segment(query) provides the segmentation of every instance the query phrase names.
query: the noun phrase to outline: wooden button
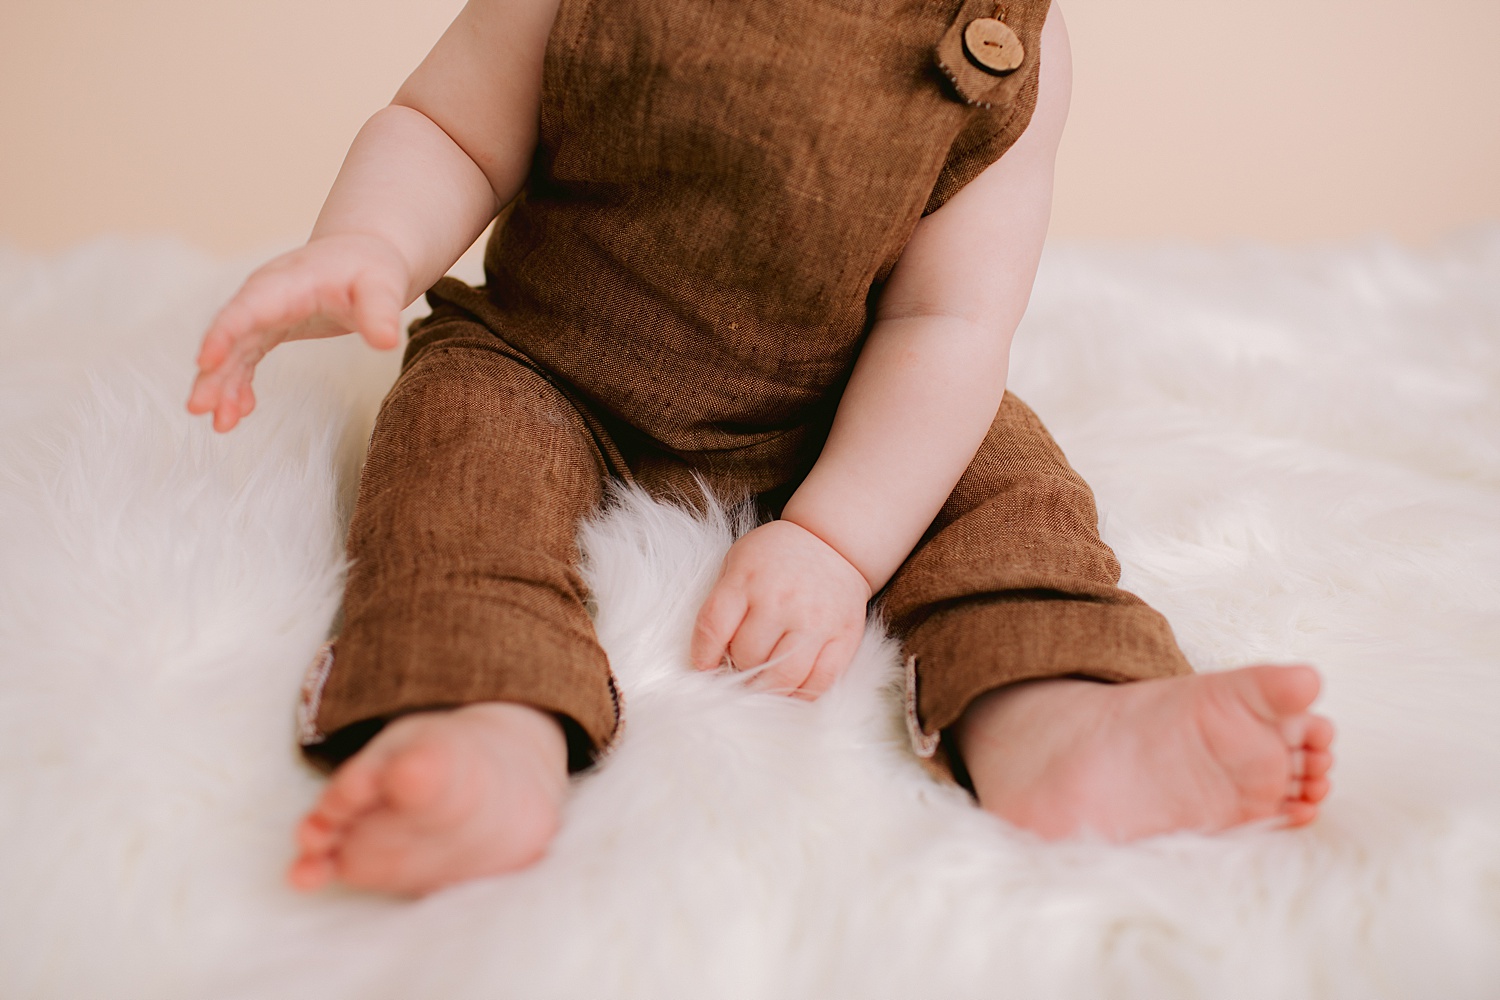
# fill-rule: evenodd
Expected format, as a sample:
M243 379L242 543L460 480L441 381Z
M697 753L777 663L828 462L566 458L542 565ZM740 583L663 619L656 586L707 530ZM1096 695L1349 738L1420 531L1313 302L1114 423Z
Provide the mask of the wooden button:
M978 18L969 23L963 33L964 50L971 60L982 69L995 75L1004 75L1017 69L1023 63L1025 52L1024 47L1015 32L1006 24L996 18Z

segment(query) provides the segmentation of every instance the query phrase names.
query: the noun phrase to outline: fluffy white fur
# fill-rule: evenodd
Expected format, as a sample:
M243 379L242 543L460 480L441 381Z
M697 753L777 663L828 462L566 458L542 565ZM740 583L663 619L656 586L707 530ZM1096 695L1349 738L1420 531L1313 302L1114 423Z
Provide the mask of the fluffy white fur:
M725 515L701 521L631 494L584 535L600 630L626 694L629 730L615 755L577 783L560 840L537 868L408 903L336 891L302 898L282 885L293 823L320 787L292 749L295 690L337 607L343 526L373 411L397 363L350 339L280 348L263 367L260 412L226 438L183 411L199 331L245 270L169 243L99 242L48 260L0 251L0 995L8 998L705 998L1494 997L1500 991L1500 357L1500 229L1418 253L1383 244L1317 251L1124 247L1050 252L1015 354L1013 387L1038 409L1099 496L1104 532L1126 565L1126 584L1165 612L1200 670L1265 660L1315 662L1326 674L1325 708L1340 724L1334 796L1311 829L1168 837L1128 847L1039 843L976 811L961 792L929 781L910 757L899 721L895 648L872 629L849 677L815 706L743 691L732 678L691 675L683 665L689 626L733 531Z

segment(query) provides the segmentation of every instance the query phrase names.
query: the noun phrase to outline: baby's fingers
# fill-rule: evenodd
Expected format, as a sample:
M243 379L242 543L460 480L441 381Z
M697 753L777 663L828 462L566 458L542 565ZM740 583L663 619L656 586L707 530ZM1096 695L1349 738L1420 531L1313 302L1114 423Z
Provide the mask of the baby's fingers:
M188 412L195 414L213 413L215 430L224 431L233 426L237 419L237 411L232 415L226 404L237 397L237 391L233 390L235 370L233 366L226 364L218 369L200 372L194 382L187 405Z
M213 413L215 430L225 432L235 426L241 416L248 413L255 405L254 395L249 385L250 371L243 365L234 360L229 360L215 369L203 371L196 377L187 405L188 412L196 414Z
M210 371L251 350L264 352L265 341L280 339L277 335L297 322L307 319L316 309L305 289L298 289L285 275L253 275L235 297L220 310L207 331L196 362L201 370Z
M754 671L768 664L787 631L785 624L781 617L768 611L764 605L752 603L742 622L737 626L728 646L728 653L734 670L745 672ZM769 681L757 687L780 686L785 684ZM776 677L774 665L759 672L772 674Z
M249 415L255 408L256 400L250 379L246 377L239 383L236 394L236 405L241 417Z
M750 686L762 690L810 699L817 695L804 693L802 689L812 674L817 657L822 645L820 640L804 632L788 632L779 639L766 658L763 671L751 680Z
M824 694L846 671L858 646L859 639L840 636L829 640L818 653L811 670L794 696L814 700Z
M722 662L730 641L744 619L748 608L748 601L743 593L716 585L700 610L696 620L690 644L689 659L693 668L699 670L715 670Z
M222 390L217 404L214 409L213 424L215 430L220 433L225 433L234 428L242 415L238 391Z
M400 315L402 304L400 294L387 283L365 276L357 279L353 290L353 319L355 328L370 346L379 349L391 349L399 345L401 339L400 328Z
M189 412L196 414L208 413L216 409L222 397L222 388L223 378L222 373L200 371L194 382L187 405Z

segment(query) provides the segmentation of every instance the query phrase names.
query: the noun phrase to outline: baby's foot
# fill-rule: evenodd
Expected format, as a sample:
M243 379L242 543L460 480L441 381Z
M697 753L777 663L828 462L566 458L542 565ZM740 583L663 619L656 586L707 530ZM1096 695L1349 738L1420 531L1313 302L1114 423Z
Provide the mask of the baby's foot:
M974 702L959 724L956 739L983 809L1052 840L1090 831L1116 842L1180 830L1214 831L1275 816L1292 826L1311 822L1328 792L1333 726L1326 718L1307 712L1319 689L1319 678L1312 668L1259 666L1230 671L1113 685L1066 679L1029 682L998 690Z
M355 887L417 896L456 882L519 869L539 860L556 831L568 783L566 740L555 717L520 704L489 702L448 711L413 714L394 721L335 773L321 798L297 829L300 854L287 875L296 888L312 891L335 879Z

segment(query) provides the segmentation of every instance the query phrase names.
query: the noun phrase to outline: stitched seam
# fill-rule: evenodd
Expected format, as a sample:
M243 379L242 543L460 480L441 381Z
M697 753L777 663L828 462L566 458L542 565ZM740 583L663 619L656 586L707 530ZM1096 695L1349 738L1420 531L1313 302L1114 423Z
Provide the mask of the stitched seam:
M599 748L598 757L602 757L611 752L617 747L624 733L626 722L624 712L625 706L624 697L614 676L612 670L608 677L608 688L612 701L615 719L615 726L606 743Z
M928 734L923 731L918 715L917 704L917 677L916 673L917 657L913 655L908 655L905 662L905 719L908 734L913 751L922 759L930 759L935 755L940 739L940 734Z
M323 743L327 736L318 729L317 720L323 692L333 664L333 641L323 644L304 674L296 713L299 745L306 747Z

